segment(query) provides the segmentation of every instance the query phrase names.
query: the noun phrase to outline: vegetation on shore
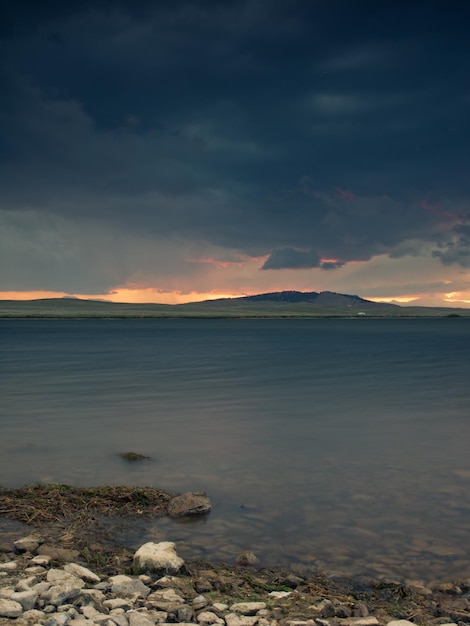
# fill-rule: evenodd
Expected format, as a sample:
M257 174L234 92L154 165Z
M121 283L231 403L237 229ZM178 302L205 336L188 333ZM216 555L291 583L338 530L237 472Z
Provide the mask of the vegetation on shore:
M375 304L363 309L355 307L318 305L308 302L299 302L247 301L243 299L225 300L177 305L117 303L63 298L25 301L0 300L0 319L54 319L109 318L125 319L130 318L142 319L153 318L275 318L360 318L461 317L470 317L470 309L462 309L442 307L429 307L395 306Z
M175 494L159 489L148 487L107 486L83 488L54 484L34 484L12 489L0 486L0 516L39 527L56 524L74 531L88 529L96 524L100 517L119 516L137 516L148 515L156 518L167 514L168 503Z

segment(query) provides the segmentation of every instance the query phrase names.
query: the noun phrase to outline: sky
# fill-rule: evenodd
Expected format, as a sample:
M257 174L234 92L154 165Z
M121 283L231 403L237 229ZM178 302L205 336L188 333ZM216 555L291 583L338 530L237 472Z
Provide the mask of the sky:
M3 3L0 16L0 299L74 296L118 301L175 303L286 290L333 291L404 304L470 307L470 4L461 0L127 0L25 1Z

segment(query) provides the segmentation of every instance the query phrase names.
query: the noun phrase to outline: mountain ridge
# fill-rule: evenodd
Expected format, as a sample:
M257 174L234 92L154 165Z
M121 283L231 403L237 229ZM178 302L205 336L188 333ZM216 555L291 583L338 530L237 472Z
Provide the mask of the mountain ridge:
M368 300L356 295L343 294L330 291L314 292L304 292L292 290L273 292L230 298L221 298L213 300L207 300L197 303L205 305L215 304L246 303L254 303L258 304L264 302L290 304L305 303L317 306L355 308L383 307L396 309L401 307L399 305L390 303L379 303ZM189 304L197 304L195 303L186 303Z

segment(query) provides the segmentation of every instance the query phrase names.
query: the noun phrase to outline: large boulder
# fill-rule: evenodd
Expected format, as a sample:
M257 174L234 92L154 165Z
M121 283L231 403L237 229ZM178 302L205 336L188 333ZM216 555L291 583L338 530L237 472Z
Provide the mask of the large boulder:
M170 500L168 507L168 513L170 517L177 517L206 514L211 510L211 503L206 493L202 491L198 491L196 492L187 492L175 497Z
M172 542L162 542L158 543L150 542L141 546L134 555L134 570L136 573L153 572L164 572L170 574L174 574L178 572L184 564L184 560L178 556L175 550L175 544Z

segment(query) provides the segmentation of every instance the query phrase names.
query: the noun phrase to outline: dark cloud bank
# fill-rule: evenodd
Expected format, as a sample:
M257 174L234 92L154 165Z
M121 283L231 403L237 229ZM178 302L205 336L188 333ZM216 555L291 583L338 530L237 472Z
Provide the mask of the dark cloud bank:
M380 254L395 256L428 254L444 263L470 268L468 140L470 136L470 91L468 76L470 7L465 2L336 0L209 2L181 2L19 2L2 9L0 37L1 78L0 115L0 210L12 236L31 243L25 265L52 249L61 260L60 246L71 246L63 230L47 243L44 232L55 233L61 220L105 233L108 226L136 237L203 242L255 256L269 255L262 269L336 268ZM34 278L37 267L13 269L11 236L2 276L9 287L27 273ZM87 262L72 260L55 286L74 277L83 290L92 276L77 279ZM93 287L107 287L131 270L102 275Z

